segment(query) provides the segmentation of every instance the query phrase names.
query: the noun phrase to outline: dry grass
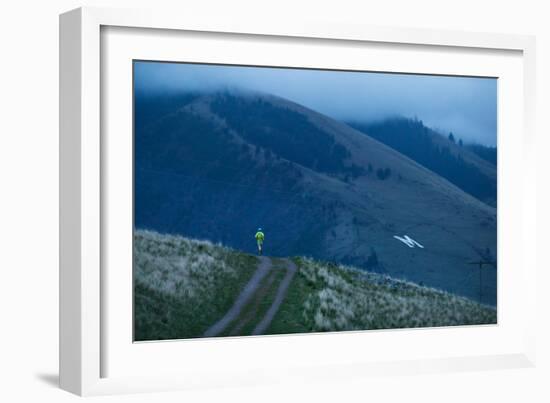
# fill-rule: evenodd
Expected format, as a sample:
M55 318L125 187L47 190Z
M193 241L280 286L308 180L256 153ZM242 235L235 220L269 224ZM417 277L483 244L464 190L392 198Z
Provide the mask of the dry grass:
M198 337L228 310L244 284L250 277L256 267L257 262L256 258L238 252L219 244L172 235L159 234L152 231L136 230L134 238L135 335L136 340L174 339L188 337Z
M236 278L237 274L236 269L226 264L226 257L231 250L204 240L195 240L173 235L163 235L150 231L136 231L135 240L135 280L145 284L157 291L188 300L190 302L201 298L217 288L218 283Z
M307 258L295 258L299 270L276 317L267 333L286 333L466 325L496 323L496 310L462 297L431 288L346 266L320 262ZM140 230L135 232L134 258L135 262L135 340L155 340L200 337L206 329L225 314L257 267L257 258L211 242Z
M311 291L303 303L302 314L304 323L308 323L311 331L327 331L396 328L426 327L460 325L485 324L496 323L496 310L492 307L481 305L471 300L431 288L419 286L415 284L341 265L325 264L301 257L298 261L301 275Z

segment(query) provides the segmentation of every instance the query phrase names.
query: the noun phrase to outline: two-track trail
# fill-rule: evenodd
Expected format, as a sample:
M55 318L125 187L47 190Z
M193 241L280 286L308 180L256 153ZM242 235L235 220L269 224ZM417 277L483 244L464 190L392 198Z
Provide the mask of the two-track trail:
M215 323L204 333L203 337L211 337L223 335L244 335L251 334L256 335L263 334L268 328L284 300L287 291L297 270L296 266L290 259L276 259L277 263L273 264L272 258L261 256L256 271L238 296L233 305L222 318ZM266 308L266 301L272 301L270 305Z

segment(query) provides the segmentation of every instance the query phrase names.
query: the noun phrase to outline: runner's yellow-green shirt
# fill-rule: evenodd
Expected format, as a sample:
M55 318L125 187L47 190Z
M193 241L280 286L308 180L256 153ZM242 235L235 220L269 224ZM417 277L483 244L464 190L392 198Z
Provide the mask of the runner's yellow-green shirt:
M258 231L255 235L256 240L259 242L263 242L264 238L264 233L260 231Z

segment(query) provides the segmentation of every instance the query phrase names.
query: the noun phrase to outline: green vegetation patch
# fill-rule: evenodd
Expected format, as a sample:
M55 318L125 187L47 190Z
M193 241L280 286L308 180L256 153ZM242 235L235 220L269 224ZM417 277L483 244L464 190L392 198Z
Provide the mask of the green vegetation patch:
M425 327L461 325L490 324L496 323L496 310L465 298L434 289L345 266L319 262L306 258L297 258L298 272L288 291L285 301L268 330L271 334L309 332Z
M288 289L284 300L273 320L271 324L266 331L266 334L283 334L311 332L314 328L312 320L304 315L304 306L308 297L318 291L315 284L308 282L305 276L301 272L299 264L298 271ZM294 262L298 264L299 259L294 259Z
M251 335L254 329L262 320L273 303L282 280L286 274L286 266L282 259L272 259L273 266L270 272L262 281L256 292L249 303L245 306L239 317L228 326L225 332L222 333L222 336L236 336Z
M244 286L257 268L258 258L206 241L194 240L177 236L163 235L150 231L137 230L134 236L134 337L136 341L201 337L205 330L228 311Z

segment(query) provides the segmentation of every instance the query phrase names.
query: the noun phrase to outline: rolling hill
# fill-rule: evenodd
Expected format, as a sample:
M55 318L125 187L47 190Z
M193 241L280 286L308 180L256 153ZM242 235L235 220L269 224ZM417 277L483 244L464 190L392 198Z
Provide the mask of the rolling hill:
M435 173L395 150L345 124L285 99L266 94L227 92L152 100L143 95L136 95L136 105L135 148L135 227L219 242L244 252L253 252L255 247L253 234L260 225L266 234L265 252L274 256L309 256L316 259L350 265L437 288L496 305L496 267L487 267L482 271L481 284L477 267L468 263L482 259L493 259L496 254L496 209L484 203ZM163 106L152 113L146 106L151 104Z
M293 258L297 269L286 294L268 326L259 333L254 332L274 300L274 292L283 281L283 271L275 264L255 294L222 333L208 334L212 324L222 319L253 274L259 259L219 244L172 235L165 235L150 231L135 231L135 337L136 341L258 334L279 334L315 332L488 324L496 324L496 310L462 297L352 267L317 261L302 257Z

